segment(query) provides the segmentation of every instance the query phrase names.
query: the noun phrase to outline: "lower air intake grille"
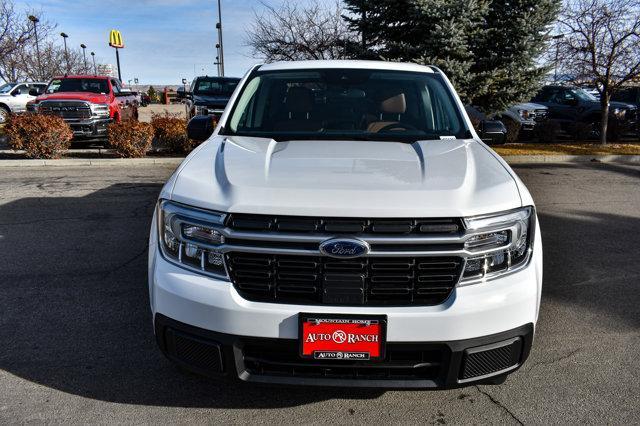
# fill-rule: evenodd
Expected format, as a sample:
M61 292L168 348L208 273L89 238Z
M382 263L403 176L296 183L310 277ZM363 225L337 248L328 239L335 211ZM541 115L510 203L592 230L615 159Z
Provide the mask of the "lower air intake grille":
M192 336L168 328L166 331L167 347L169 354L174 357L179 361L207 372L218 373L222 372L222 366L221 349L219 345L213 342L204 341Z
M437 345L427 348L409 344L395 344L391 343L387 345L385 362L331 361L321 361L310 359L302 359L299 355L299 345L297 341L282 340L276 344L265 345L258 343L247 343L242 350L243 360L245 371L254 376L272 376L306 378L375 380L436 380L441 377L447 366L445 360L447 352L444 347Z
M460 257L417 257L361 258L344 260L327 257L237 253L229 253L226 260L233 284L241 296L247 300L266 302L315 305L388 306L419 305L434 305L442 303L448 298L459 279L463 263Z
M489 375L516 367L520 361L522 350L522 340L520 337L494 344L466 350L461 371L460 378L462 381L483 376Z

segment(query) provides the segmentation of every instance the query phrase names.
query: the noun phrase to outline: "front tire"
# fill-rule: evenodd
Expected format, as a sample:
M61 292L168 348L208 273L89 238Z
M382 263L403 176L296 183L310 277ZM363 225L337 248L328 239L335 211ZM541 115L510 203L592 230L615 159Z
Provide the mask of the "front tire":
M501 120L505 126L507 130L505 142L508 143L514 143L518 142L520 133L521 125L514 120L508 117L502 117Z
M0 125L5 125L11 115L11 111L5 106L0 106Z

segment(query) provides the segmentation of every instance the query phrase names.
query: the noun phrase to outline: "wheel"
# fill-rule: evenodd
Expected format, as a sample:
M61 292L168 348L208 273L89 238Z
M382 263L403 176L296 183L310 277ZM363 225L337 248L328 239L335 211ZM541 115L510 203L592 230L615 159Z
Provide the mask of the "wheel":
M11 114L10 110L6 107L4 106L0 106L0 125L5 124L7 121Z
M539 143L554 143L558 142L560 130L561 130L560 125L556 120L548 120L543 123L539 125L534 129L535 137Z
M514 120L508 117L502 117L501 120L505 126L507 130L505 142L508 143L514 143L518 142L520 133L521 125Z

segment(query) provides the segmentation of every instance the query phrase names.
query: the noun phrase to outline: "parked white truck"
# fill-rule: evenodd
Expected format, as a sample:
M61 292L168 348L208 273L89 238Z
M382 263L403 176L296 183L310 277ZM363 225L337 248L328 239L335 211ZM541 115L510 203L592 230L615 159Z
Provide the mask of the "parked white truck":
M368 61L304 61L257 65L242 79L212 135L188 156L162 189L153 219L149 243L149 288L156 338L163 353L178 366L206 375L223 375L249 382L313 385L417 388L449 388L475 383L498 383L523 364L529 353L538 316L542 281L542 243L533 200L521 180L481 139L504 139L504 125L485 121L477 135L451 83L439 69L430 66ZM201 116L190 123L190 135L201 139L211 132L211 118Z
M37 98L29 93L34 90L39 92L43 92L47 85L47 83L30 82L23 82L21 83L7 83L1 86L0 87L0 124L4 124L10 115L12 114L25 112L27 103Z

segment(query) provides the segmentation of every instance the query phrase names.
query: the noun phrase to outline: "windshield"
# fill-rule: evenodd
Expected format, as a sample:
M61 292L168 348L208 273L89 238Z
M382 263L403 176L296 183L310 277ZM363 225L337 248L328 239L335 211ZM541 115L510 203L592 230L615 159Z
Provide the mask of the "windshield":
M105 94L109 92L108 84L106 79L96 79L74 78L70 78L66 79L55 79L50 82L46 90L47 94L62 92L90 92L94 93Z
M598 99L593 95L583 89L573 89L572 92L575 96L581 100L586 101L598 101Z
M4 85L0 86L0 94L5 94L10 92L12 88L13 88L17 85L14 83L8 83L6 84L2 84Z
M193 92L197 95L209 95L230 97L240 80L239 79L205 78L198 78Z
M300 139L346 139L411 141L444 137L464 138L468 133L452 95L439 74L358 69L323 69L313 70L256 72L245 85L232 111L224 134L266 137L277 140Z

